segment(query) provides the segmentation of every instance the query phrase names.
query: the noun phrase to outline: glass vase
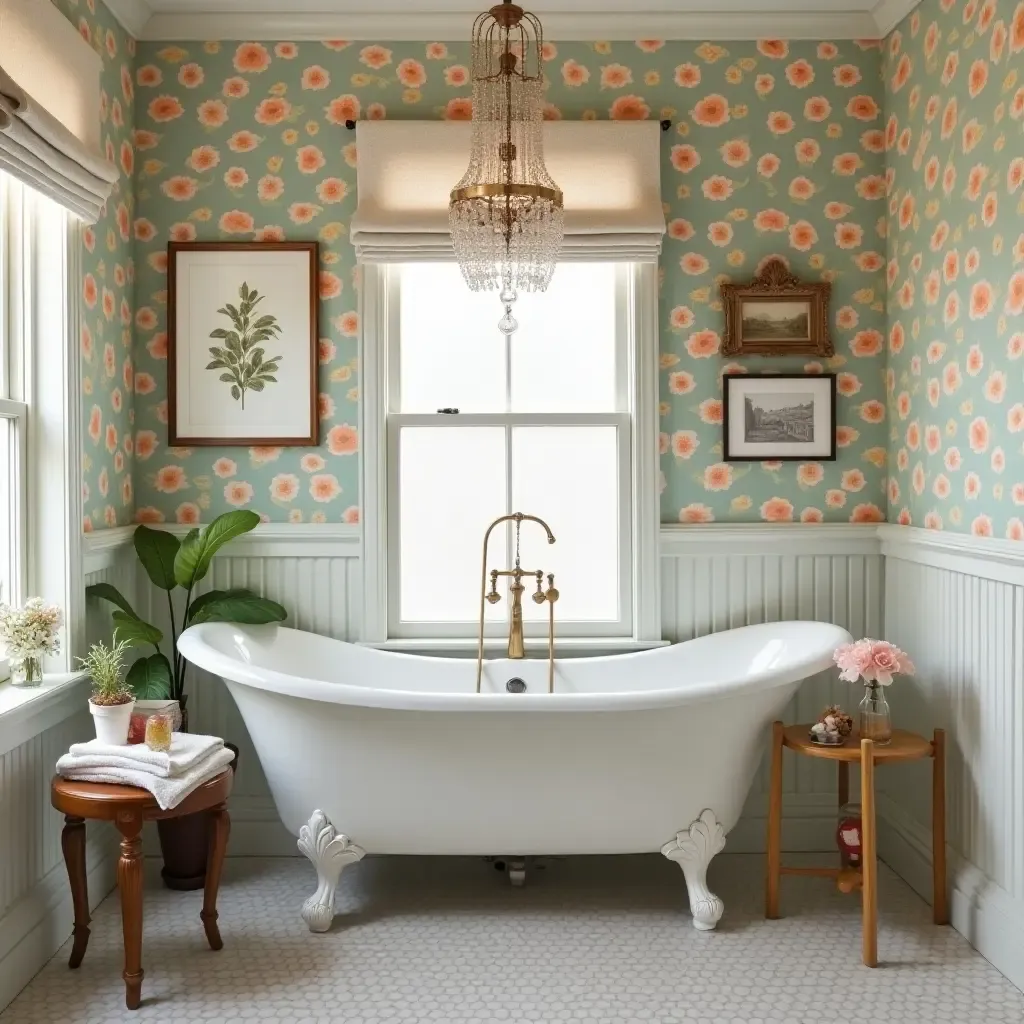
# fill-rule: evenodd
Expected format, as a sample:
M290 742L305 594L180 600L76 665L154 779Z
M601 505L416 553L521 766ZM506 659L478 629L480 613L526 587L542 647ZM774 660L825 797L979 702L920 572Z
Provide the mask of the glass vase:
M43 683L42 660L42 654L11 655L10 659L11 675L11 682L13 686L22 687L38 687Z
M870 683L865 686L865 694L859 706L859 730L861 739L868 738L880 745L886 745L891 741L892 729L890 709L882 688L878 683Z

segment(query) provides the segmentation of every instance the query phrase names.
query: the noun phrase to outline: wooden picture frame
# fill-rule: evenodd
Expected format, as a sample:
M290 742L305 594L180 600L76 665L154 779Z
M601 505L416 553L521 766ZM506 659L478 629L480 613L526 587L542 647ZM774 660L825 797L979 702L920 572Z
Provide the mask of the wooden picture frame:
M728 462L773 461L835 461L837 457L836 374L723 374L723 460ZM806 399L810 399L811 409L806 409Z
M317 446L319 439L318 381L319 296L318 279L318 242L172 242L168 244L168 445L173 446Z
M827 282L802 282L792 274L781 259L768 260L761 273L747 284L723 283L720 288L725 317L725 330L721 352L727 356L761 355L766 356L809 355L828 357L835 353L829 329L829 308L831 285Z

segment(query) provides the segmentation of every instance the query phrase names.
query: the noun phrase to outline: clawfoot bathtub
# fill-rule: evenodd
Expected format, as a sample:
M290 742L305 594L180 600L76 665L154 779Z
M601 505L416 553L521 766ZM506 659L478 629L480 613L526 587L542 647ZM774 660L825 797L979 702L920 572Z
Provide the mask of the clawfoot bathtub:
M335 890L342 870L366 854L516 855L661 852L683 868L695 928L712 930L723 913L722 901L707 887L707 868L738 819L761 755L768 722L779 716L803 679L830 666L833 648L851 638L839 627L817 622L785 622L744 627L641 653L558 661L553 694L548 692L546 661L487 660L480 694L475 692L475 661L388 653L282 627L203 623L184 631L178 648L191 663L224 679L249 729L283 822L317 870L319 885L302 909L311 931L326 931L333 919ZM513 676L526 682L525 692L505 692Z

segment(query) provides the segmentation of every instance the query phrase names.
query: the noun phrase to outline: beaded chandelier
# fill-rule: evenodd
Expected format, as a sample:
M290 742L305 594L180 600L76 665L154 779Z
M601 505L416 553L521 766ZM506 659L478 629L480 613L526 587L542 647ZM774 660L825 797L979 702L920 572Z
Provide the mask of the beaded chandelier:
M543 104L542 27L537 17L508 0L503 1L475 19L472 56L473 102L470 166L450 194L449 219L454 251L466 282L472 291L497 290L506 310L498 329L510 335L518 326L510 311L519 291L544 291L550 282L563 237L563 195L544 167L542 121Z

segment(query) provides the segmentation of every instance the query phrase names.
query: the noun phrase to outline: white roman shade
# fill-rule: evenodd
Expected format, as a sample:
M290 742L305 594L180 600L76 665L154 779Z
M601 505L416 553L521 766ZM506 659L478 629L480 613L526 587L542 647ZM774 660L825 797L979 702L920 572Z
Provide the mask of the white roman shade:
M657 262L666 228L660 189L660 127L657 122L553 121L544 123L544 153L547 169L564 194L565 234L560 259L582 261ZM357 210L351 222L351 238L360 262L400 262L454 259L448 220L449 193L465 172L470 157L470 122L360 121L357 126Z
M50 0L0 0L0 168L61 204L87 222L95 222L118 177L118 169L101 155L99 136L101 59Z

